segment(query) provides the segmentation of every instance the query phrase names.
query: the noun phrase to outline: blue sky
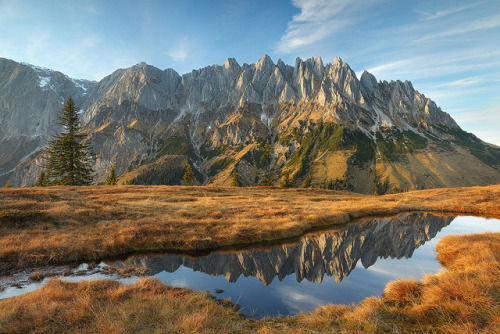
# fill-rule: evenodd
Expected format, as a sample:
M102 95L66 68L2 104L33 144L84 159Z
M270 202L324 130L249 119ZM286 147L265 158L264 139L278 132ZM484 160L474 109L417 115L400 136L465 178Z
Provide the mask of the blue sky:
M374 74L378 80L411 80L417 90L431 98L455 119L464 130L474 133L483 140L500 146L500 0L463 1L339 0L242 1L238 0L212 1L168 1L44 0L0 0L0 56L58 70L72 77L99 80L118 68L127 67L143 61L163 69L172 68L181 74L212 64L222 64L227 57L235 57L239 63L254 63L264 54L269 54L275 62L280 58L293 65L296 57L306 58L320 56L326 64L339 56L359 74L365 69Z

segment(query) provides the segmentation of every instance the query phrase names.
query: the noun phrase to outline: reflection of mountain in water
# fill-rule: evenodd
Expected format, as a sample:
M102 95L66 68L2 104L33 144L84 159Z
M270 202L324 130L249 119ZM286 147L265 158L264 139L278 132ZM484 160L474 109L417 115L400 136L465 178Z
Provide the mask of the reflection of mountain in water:
M207 256L196 258L180 255L156 255L130 258L124 261L116 262L112 265L118 267L134 265L149 267L154 275L162 271L174 272L182 265L186 267L212 275L224 275L228 281L235 282L240 275L256 277L266 285L270 284L276 275L281 281L285 276L295 273L298 282L306 279L312 282L321 282L325 274L334 277L337 283L343 280L355 267L359 259L365 268L371 267L379 257L386 258L407 258L411 257L415 249L434 237L440 230L452 221L455 217L440 217L429 214L413 213L385 219L374 219L350 225L338 231L328 232L312 236L303 236L297 244L276 246L265 250L258 249L229 253L214 252Z

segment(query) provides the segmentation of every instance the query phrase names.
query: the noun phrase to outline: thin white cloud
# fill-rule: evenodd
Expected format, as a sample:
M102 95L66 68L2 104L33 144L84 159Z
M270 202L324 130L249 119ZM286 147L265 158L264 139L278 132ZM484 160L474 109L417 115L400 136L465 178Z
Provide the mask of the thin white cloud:
M346 25L348 21L340 15L345 8L352 2L348 0L330 0L326 1L318 0L293 0L293 5L301 10L299 14L294 16L292 20L288 24L287 30L280 40L276 48L277 52L285 54L295 52L299 48L311 45L328 37L335 33Z
M417 87L416 89L423 93L434 101L445 110L452 110L455 108L460 108L464 106L473 106L469 109L477 110L480 105L484 105L484 102L490 103L493 99L482 101L482 96L488 96L496 91L496 85L492 85L476 84L478 85L462 86L457 86L441 87L441 85L428 85L421 87ZM462 102L466 100L466 103Z
M179 40L172 48L165 52L171 59L177 62L180 62L185 61L188 56L190 47L190 44L187 38L182 38L184 39Z
M478 20L469 23L459 25L459 26L454 28L436 33L430 34L416 40L416 43L433 39L438 39L446 37L450 37L455 35L464 34L480 30L489 29L495 28L500 26L500 15L497 15L486 18L482 18Z
M498 77L495 77L496 73L490 73L478 76L466 76L466 72L477 71L484 71L492 68L496 68L500 65L499 52L487 52L487 50L476 49L474 54L459 53L458 55L452 56L447 52L429 54L378 64L366 70L380 79L384 79L389 80L393 79L410 80L436 78L451 75L459 76L459 79L450 82L443 83L442 86L460 86L478 84L487 80L490 82L498 82Z
M412 58L382 64L368 69L367 71L377 76L378 74L390 72L389 73L396 71L400 69L405 69L414 64L419 63L419 58Z
M478 1L466 5L448 9L446 10L438 11L432 14L428 14L425 18L427 20L434 20L439 18L440 19L451 14L453 14L464 11L464 10L468 9L484 4L484 1L480 2Z
M462 110L455 110L451 109L450 112L454 114L454 118L460 123L465 123L485 121L492 122L497 122L497 124L500 124L500 107L494 106L496 107L489 107L482 109L474 109L470 108Z
M480 80L485 78L483 77L468 77L470 78L465 78L457 80L452 82L446 83L440 85L438 85L442 87L455 86L466 86L475 85L482 82L482 80Z

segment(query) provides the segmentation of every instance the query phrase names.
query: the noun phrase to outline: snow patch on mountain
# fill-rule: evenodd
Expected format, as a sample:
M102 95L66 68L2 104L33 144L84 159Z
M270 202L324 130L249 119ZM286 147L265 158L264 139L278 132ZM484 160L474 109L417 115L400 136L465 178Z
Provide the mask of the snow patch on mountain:
M50 81L50 77L41 77L40 75L39 87L44 88L49 85Z

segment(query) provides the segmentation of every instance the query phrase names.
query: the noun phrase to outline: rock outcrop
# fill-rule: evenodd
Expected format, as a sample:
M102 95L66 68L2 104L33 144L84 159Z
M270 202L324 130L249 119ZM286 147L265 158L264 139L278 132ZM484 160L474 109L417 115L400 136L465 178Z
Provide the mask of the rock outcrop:
M372 74L365 71L359 80L348 64L337 57L334 62L325 65L321 58L297 59L293 68L280 60L275 64L269 56L265 55L254 64L240 64L231 57L222 64L195 70L181 76L172 69L162 70L144 63L116 71L99 82L69 79L61 73L17 63L3 58L0 62L0 126L7 131L0 136L0 184L8 179L15 185L27 185L33 182L40 171L37 153L50 135L58 132L57 114L67 96L71 95L82 109L82 121L95 157L96 182L103 181L107 171L113 166L118 174L125 174L144 164L154 163L166 155L184 155L196 170L198 183L228 184L232 171L240 175L244 185L258 185L264 172L269 174L273 183L279 184L283 171L290 171L296 186L328 186L334 183L348 189L363 192L375 192L385 180L392 191L423 188L496 183L500 181L500 150L461 130L454 120L431 100L420 93L407 81L378 82ZM435 170L426 160L444 160L442 166L454 165L454 161L470 161L460 170L447 169ZM267 140L272 146L272 161L264 166L259 160L263 146ZM409 176L401 172L410 158L418 160ZM471 172L473 167L481 171L476 178L463 177L463 173ZM346 168L333 170L329 166L333 160ZM446 156L434 156L446 151Z
M51 136L62 130L58 122L58 115L67 97L71 95L82 112L87 108L88 96L97 83L90 81L72 79L59 72L22 63L18 63L8 59L0 58L0 178L6 175L13 176L13 184L20 185L26 185L26 179L31 180L30 173L39 174L40 170L35 166L29 171L24 171L18 176L14 176L22 164L33 159Z

